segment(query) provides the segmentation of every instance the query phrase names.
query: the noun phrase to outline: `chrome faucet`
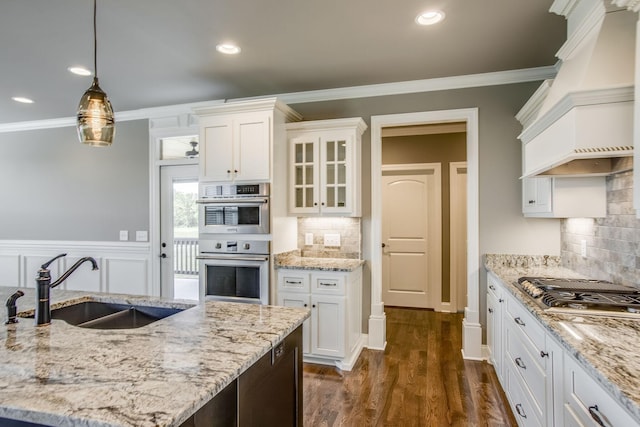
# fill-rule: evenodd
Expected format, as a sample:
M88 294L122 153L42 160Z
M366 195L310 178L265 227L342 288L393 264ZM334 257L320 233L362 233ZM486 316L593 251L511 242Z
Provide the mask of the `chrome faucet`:
M90 257L84 257L80 259L73 265L55 281L51 284L51 276L48 268L51 263L56 260L67 255L66 252L55 257L43 264L38 272L38 276L36 279L37 284L36 318L36 325L49 325L51 320L50 305L50 289L56 287L65 280L82 264L87 261L92 262L92 270L98 270L98 265L94 258Z

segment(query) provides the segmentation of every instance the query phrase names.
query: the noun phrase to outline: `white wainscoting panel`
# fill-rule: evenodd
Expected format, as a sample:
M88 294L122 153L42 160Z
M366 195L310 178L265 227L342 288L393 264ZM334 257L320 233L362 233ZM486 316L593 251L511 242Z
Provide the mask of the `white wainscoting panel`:
M13 286L18 287L20 284L20 255L15 254L0 254L0 286Z
M97 292L121 293L141 295L151 295L152 290L151 279L150 246L149 242L96 242L74 241L34 241L0 240L0 286L35 287L35 279L42 264L63 252L68 255L53 262L49 267L53 281L82 257L91 256L96 260L99 266L99 271L92 271L90 262L84 263L59 286L64 289Z
M147 276L148 264L147 259L106 259L106 292L113 293L129 294L144 295L148 294Z

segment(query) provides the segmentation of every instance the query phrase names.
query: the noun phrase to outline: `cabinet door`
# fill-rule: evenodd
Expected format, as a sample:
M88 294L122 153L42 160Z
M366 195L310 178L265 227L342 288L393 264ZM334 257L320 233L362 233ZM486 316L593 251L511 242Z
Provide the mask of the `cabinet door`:
M345 301L344 297L322 296L315 295L311 297L312 306L311 315L312 320L311 341L311 352L317 355L335 357L343 357L345 354Z
M347 134L338 134L334 135L321 137L321 165L322 169L320 175L321 180L320 185L321 194L320 199L321 211L329 213L349 213L352 209L352 188L350 176L352 164L349 160L353 149L353 139L351 135Z
M290 139L290 212L295 213L319 213L319 193L318 189L319 181L319 152L318 137L312 136Z
M310 295L301 293L278 293L278 305L288 307L297 307L310 308ZM307 354L310 353L311 347L310 345L312 322L310 317L303 322L303 353Z
M269 113L249 113L237 116L234 120L233 130L234 134L233 155L233 172L235 180L250 181L268 181L270 177L271 153L271 121Z
M200 166L200 178L205 180L216 181L230 181L233 177L233 142L232 119L219 118L218 120L208 120L201 130L201 143Z
M522 208L524 214L529 214L552 213L552 197L551 178L524 178L522 184L523 191Z

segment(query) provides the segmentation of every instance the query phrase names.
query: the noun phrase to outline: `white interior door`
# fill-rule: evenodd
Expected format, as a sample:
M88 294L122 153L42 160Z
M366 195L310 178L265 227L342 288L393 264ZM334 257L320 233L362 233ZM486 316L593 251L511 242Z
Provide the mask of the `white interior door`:
M441 232L441 165L438 163L414 165L383 165L382 188L382 281L383 301L384 305L440 309L441 302L442 260L441 247L442 243Z
M198 264L195 258L198 250L198 215L196 201L198 193L198 165L182 165L180 166L162 166L160 172L160 210L161 264L160 268L161 286L161 296L169 298L199 300Z
M467 287L467 210L466 206L467 194L467 162L449 162L450 184L450 283L451 307L452 311L463 312L466 305Z

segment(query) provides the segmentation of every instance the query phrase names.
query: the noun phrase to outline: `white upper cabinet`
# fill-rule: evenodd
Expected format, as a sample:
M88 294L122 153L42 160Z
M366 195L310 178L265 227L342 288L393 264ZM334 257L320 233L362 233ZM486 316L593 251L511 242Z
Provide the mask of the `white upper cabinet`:
M195 110L200 118L200 181L252 181L263 182L272 180L272 167L274 160L274 140L277 136L277 127L286 121L300 119L299 115L285 105L273 98L263 100L241 102L217 105Z
M293 214L337 214L351 216L361 216L360 192L361 188L361 136L367 126L361 118L343 119L291 123L287 125L289 144L289 211Z

